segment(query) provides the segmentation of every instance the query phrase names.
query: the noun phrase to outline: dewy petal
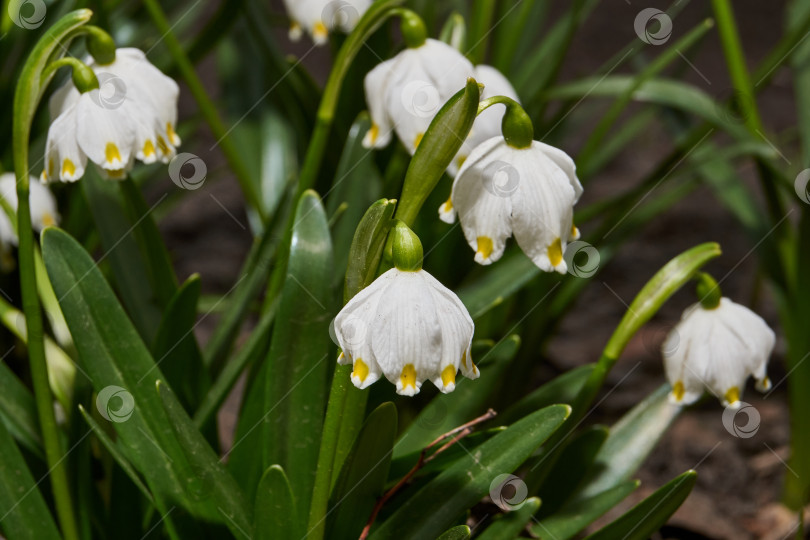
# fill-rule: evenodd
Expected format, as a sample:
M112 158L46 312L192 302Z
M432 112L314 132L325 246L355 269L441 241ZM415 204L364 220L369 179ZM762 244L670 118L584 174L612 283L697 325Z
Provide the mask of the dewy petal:
M77 130L77 104L73 104L54 120L49 128L46 144L44 168L41 177L46 182L58 180L72 182L77 180L83 176L86 166L87 156L79 147L76 136Z
M534 142L529 149L516 149L512 154L511 163L519 173L519 181L517 191L512 198L513 208L512 221L513 233L518 244L541 270L564 273L568 270L564 258L565 249L573 227L573 208L575 193L565 173Z
M498 260L504 252L506 239L512 234L512 196L518 188L519 172L509 163L511 150L501 139L496 137L478 146L462 168L454 181L452 193L452 205L458 213L464 234L469 244L476 253L475 258L476 262L486 265Z
M98 89L83 94L77 105L76 113L77 117L77 139L79 147L90 159L102 168L108 171L120 171L126 168L134 155L135 135L130 109L124 105L112 108L106 108L98 104L92 97L98 93Z
M374 355L386 378L396 385L398 394L412 396L419 392L422 382L427 379L433 380L440 375L442 333L437 316L435 302L419 272L404 272L393 269L388 271L395 277L386 288L384 294L385 301L380 301L371 330L371 343Z

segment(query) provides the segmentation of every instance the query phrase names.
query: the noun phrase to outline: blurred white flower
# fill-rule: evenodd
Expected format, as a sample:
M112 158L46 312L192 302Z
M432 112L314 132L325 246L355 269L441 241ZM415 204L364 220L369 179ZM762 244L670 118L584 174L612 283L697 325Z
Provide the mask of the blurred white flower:
M101 66L88 59L88 65L99 79L99 88L81 94L70 79L54 93L49 104L52 120L46 144L45 168L41 177L43 181L75 181L83 176L88 158L99 166L107 177L122 178L136 158L145 163L152 163L159 159L167 163L174 155L180 140L176 133L178 85L149 62L142 51L132 48L116 49L115 62Z
M424 270L404 271L393 267L348 302L335 319L335 331L338 342L343 352L338 359L339 364L353 364L351 380L358 388L366 388L384 375L395 386L398 394L412 396L419 392L423 381L429 380L445 394L454 390L456 374L459 368L464 376L473 379L479 377L479 371L472 361L470 350L474 327L471 317L457 296Z
M476 147L486 141L501 134L501 124L506 108L504 104L496 104L487 108L478 115L468 136L453 161L448 167L448 174L454 178L459 169L467 158ZM508 79L495 68L487 65L479 65L474 68L474 76L477 82L484 85L481 95L481 100L497 96L506 96L520 103L518 95Z
M371 4L371 0L283 0L291 23L288 37L293 41L299 41L304 31L308 33L316 45L324 45L328 40L329 31L339 30L345 33L350 33L354 28L359 20Z
M476 252L475 262L486 265L498 260L502 256L507 238L513 234L518 244L540 270L566 273L567 266L563 256L568 242L579 239L579 231L573 224L573 206L578 200L583 190L577 177L573 160L563 151L536 141L526 148L516 148L507 144L502 136L496 136L477 146L463 164L454 181L450 199L439 208L440 219L452 224L457 212L467 241Z
M49 189L32 176L29 186L32 228L40 233L45 227L58 224L60 218L57 208L55 199ZM13 263L9 259L11 247L18 245L18 237L12 224L5 212L0 208L0 259L0 265L7 269L13 267ZM16 213L18 205L15 173L8 173L0 174L0 195Z
M394 131L410 153L414 152L433 118L445 102L463 87L468 79L476 76L472 64L456 49L436 39L427 39L421 46L405 48L393 58L379 64L366 75L364 83L367 102L372 124L363 141L365 148L382 148L388 144Z
M680 321L669 335L662 346L662 351L666 373L672 387L669 400L677 404L690 404L700 399L706 387L719 398L726 407L737 408L747 379L751 374L757 381L757 390L766 391L770 388L770 382L766 375L766 367L775 343L775 335L762 318L748 308L723 297L715 308L707 309L698 302L685 310Z

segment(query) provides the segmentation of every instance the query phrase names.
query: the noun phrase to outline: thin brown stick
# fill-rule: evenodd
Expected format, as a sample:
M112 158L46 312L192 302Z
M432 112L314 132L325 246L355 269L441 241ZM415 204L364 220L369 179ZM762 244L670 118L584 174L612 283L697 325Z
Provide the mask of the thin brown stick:
M386 502L392 498L401 488L407 484L424 465L449 448L463 438L472 433L472 427L488 420L498 415L491 407L486 413L441 435L425 447L420 453L419 459L409 472L378 500L365 526L360 535L359 540L366 540L370 532L371 527L376 519L377 515ZM427 451L449 437L453 437L428 457L426 457Z

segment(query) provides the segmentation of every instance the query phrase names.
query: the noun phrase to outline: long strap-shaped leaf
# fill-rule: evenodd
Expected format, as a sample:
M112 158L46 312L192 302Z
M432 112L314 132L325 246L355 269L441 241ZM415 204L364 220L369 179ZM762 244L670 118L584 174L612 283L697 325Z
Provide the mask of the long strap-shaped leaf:
M619 538L626 540L645 540L658 530L680 506L690 493L696 481L697 475L696 471L690 470L680 475L663 486L615 521L586 538L586 540L611 540Z
M92 259L76 241L65 232L54 228L43 234L43 255L48 272L76 343L81 366L89 376L102 401L97 403L110 417L120 440L133 464L145 478L151 491L159 497L184 507L195 516L211 521L246 528L250 526L249 509L243 503L241 494L232 480L228 481L223 470L208 476L214 487L200 492L199 481L189 482L198 477L183 448L191 443L202 445L206 444L197 430L184 432L182 444L154 388L155 381L165 378ZM103 400L111 394L131 395L134 402L132 410L117 410L114 404ZM214 460L212 468L220 467Z
M332 247L325 213L317 193L308 190L301 196L296 209L287 275L284 283L268 356L247 395L230 460L232 470L248 494L253 495L261 473L273 464L281 464L295 491L297 509L308 509L314 480L327 390L327 377L334 358L331 354L333 346L329 338L328 327L332 315Z
M42 496L19 450L1 421L0 424L0 531L10 540L42 540L59 539L60 535Z
M475 449L473 453L459 460L416 493L411 493L407 500L371 535L373 540L408 538L434 538L446 530L460 514L473 505L490 490L491 484L499 474L510 474L525 461L535 449L560 427L570 413L570 407L563 405L552 405L526 417Z

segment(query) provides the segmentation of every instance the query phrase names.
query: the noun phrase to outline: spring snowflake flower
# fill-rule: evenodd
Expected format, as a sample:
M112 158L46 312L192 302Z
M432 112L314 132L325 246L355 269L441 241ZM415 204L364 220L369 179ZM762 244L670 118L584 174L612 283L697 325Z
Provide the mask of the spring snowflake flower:
M351 299L335 318L334 328L338 343L343 351L338 359L339 363L353 365L351 380L356 387L364 389L384 375L395 386L398 394L412 396L418 393L424 381L429 379L443 394L454 391L456 375L459 369L466 378L477 379L480 372L471 359L471 345L474 329L474 324L466 308L457 296L428 273L421 269L422 249L418 239L402 222L393 231L393 258L395 267L386 272Z
M57 225L60 218L55 199L47 187L32 177L29 184L31 219L33 229L40 233L46 226ZM10 258L11 247L18 244L18 239L13 226L5 212L0 208L0 266L6 269L13 268L13 263ZM18 204L16 189L16 178L14 173L3 173L0 177L0 196L16 211Z
M664 342L662 349L666 374L672 386L670 400L677 404L690 404L701 398L705 387L720 398L725 407L739 408L742 391L749 374L756 378L758 391L767 391L770 387L770 382L766 374L767 363L775 343L775 335L760 316L743 306L723 297L714 308L708 308L698 303L686 309L680 321Z
M447 223L453 223L457 213L467 241L475 252L475 261L486 266L498 260L504 252L506 239L513 234L518 244L527 256L543 271L567 272L564 254L568 242L579 239L579 231L573 224L573 207L584 190L577 177L573 160L561 150L536 141L524 148L511 147L502 136L496 136L477 146L463 164L454 181L450 198L439 209L440 218Z
M381 148L387 146L394 131L410 153L414 152L433 118L445 102L463 87L468 79L476 76L472 64L456 49L436 39L426 39L420 45L406 48L393 58L381 63L367 74L364 82L366 98L372 122L371 127L364 137L363 144L366 148Z
M149 62L142 51L132 48L116 49L115 60L109 64L88 63L99 81L99 88L81 94L70 79L56 91L49 102L52 120L46 144L45 168L41 177L43 181L77 181L84 173L88 158L99 166L107 177L122 178L136 158L145 163L158 161L169 162L181 140L176 134L178 87L174 80L166 76Z
M468 136L453 161L448 168L448 174L454 178L460 168L475 148L486 141L501 134L501 124L505 111L505 105L496 104L483 111L478 115ZM474 68L474 78L484 86L481 95L481 100L496 96L506 96L519 103L520 101L515 90L507 78L495 68L487 65L479 65Z
M299 41L305 29L316 45L322 45L327 42L330 31L339 30L345 33L349 33L353 30L360 18L371 4L371 0L284 0L285 5L291 22L289 37L292 41Z

